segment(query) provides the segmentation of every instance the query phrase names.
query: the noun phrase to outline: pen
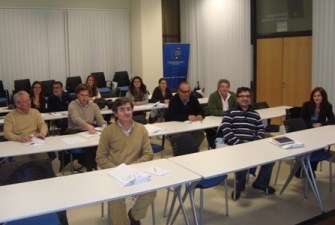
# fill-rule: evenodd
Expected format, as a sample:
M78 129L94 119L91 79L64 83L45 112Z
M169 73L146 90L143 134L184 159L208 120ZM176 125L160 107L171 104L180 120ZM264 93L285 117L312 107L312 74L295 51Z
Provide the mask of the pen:
M157 172L156 168L154 166L154 171Z

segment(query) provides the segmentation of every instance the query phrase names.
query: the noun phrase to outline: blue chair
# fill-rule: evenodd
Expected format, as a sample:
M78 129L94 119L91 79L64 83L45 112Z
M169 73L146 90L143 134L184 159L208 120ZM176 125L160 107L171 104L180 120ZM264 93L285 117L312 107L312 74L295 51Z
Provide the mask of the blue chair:
M161 158L165 157L164 156L164 152L165 136L163 136L162 141L162 145L155 144L151 144L151 146L153 150L154 154L155 153L161 152ZM133 116L133 120L136 122L140 123L144 125L147 124L147 121L145 117L143 116L145 115L135 115L137 116Z
M110 81L105 79L105 77L104 72L92 72L91 75L95 78L97 85L98 88L100 93L103 94L110 93L111 91L112 90L108 87L107 83L112 81Z
M61 225L57 214L55 213L49 213L51 214L47 214L33 217L17 220L8 222L3 225L47 225L45 224L52 225Z
M173 150L173 155L176 156L195 153L198 152L198 147L194 139L191 134L187 133L186 134L182 134L171 138L169 139ZM203 224L203 190L209 188L216 186L222 183L223 182L225 182L225 193L226 213L227 217L228 215L228 204L227 181L227 175L224 175L220 176L208 179L202 179L195 187L195 189L200 189L200 224ZM164 217L166 214L166 209L167 207L169 194L170 190L168 190L166 200L164 212ZM179 207L171 223L173 224L173 223L181 208ZM170 211L171 212L172 212L174 205L172 205ZM184 201L186 197L186 192L183 197Z
M268 137L270 137L272 132L279 132L280 126L278 125L269 124L271 123L271 119L268 119L267 122L267 126L265 126L265 131ZM252 105L252 108L255 110L269 108L269 106L267 102L257 102Z
M73 155L76 154L84 154L85 152L85 150L81 148L76 149L66 150L62 152L62 157L61 155L62 160L61 165L62 171L62 175L64 175L64 167L65 169L64 160L64 155L66 154L70 154L70 167L71 173L72 175L74 171L78 171L84 166L82 166L78 168L74 168L73 159Z

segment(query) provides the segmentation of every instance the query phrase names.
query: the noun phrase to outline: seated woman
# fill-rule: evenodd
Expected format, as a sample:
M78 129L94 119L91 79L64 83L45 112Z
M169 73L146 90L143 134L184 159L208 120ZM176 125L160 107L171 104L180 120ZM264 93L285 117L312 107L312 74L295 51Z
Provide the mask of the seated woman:
M132 101L135 106L138 105L148 104L149 100L148 99L148 95L146 87L146 85L144 85L142 80L139 76L135 76L132 80L130 84L129 88L126 94L126 97Z
M41 84L39 81L34 81L31 87L30 93L31 103L31 107L37 109L38 111L42 113L46 112L46 99L45 99Z
M154 89L151 99L151 102L154 103L159 102L168 104L173 95L171 91L167 86L167 82L165 78L160 78L158 82L159 86ZM164 109L159 109L157 110L152 110L151 113L149 120L150 123L153 123L157 121L163 121Z
M154 102L168 103L172 97L173 96L171 91L167 86L167 82L165 78L160 78L158 82L159 86L154 89L151 99L151 102L156 103Z
M323 126L331 124L335 124L335 119L332 107L333 106L329 103L326 91L321 87L315 87L311 93L309 101L304 103L303 106L301 113L301 116L304 120L306 124L307 128L314 128ZM311 162L311 166L314 171L318 168L317 167L318 162ZM298 171L299 173L295 175L300 177L300 172Z
M92 74L88 76L86 80L85 84L88 85L89 89L89 99L92 100L96 99L97 98L101 98L101 95L97 86L96 80L95 79L93 75Z

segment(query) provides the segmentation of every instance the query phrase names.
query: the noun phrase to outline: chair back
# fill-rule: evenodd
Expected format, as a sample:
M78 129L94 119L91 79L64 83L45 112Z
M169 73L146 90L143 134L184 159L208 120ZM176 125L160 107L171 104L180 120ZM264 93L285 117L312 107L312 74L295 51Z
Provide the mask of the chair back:
M116 84L120 87L125 86L129 86L130 84L129 76L127 71L117 71L119 72L115 72L113 80L113 81L118 83Z
M269 108L269 106L267 102L257 102L252 104L252 108L255 110Z
M6 185L25 182L38 180L56 177L50 159L37 159L39 160L22 161L14 162L3 164L1 164L0 171L0 185Z
M41 86L44 93L45 98L46 97L49 97L53 92L53 82L54 84L55 80L44 80L46 81L41 81Z
M71 77L67 77L66 82L66 90L70 93L75 93L75 90L78 85L82 83L82 80L80 76L73 76Z
M105 87L106 87L106 81L105 77L104 72L92 72L91 75L95 78L97 85L98 88Z
M286 109L286 120L295 118L299 118L301 114L302 108L303 107L291 107L293 108Z
M285 129L287 133L303 130L307 129L307 127L305 121L301 118L292 118L294 119L289 119L284 121L284 123Z
M14 80L14 94L20 91L26 91L28 93L30 92L31 86L30 79L22 79L20 80Z
M133 120L136 122L140 123L144 125L148 123L144 115L135 115L134 117L133 115Z
M173 154L174 156L178 156L188 154L194 153L198 152L198 147L192 135L188 133L187 134L183 134L176 136L173 137L169 139L173 150Z

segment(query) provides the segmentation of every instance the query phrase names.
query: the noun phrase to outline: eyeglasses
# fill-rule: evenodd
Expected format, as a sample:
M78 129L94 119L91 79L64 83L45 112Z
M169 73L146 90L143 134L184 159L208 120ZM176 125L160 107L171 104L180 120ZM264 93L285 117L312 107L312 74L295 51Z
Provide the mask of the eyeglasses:
M129 108L119 108L117 111L121 113L130 112L134 111L133 110L130 106Z
M243 98L250 98L252 96L248 95L240 95L236 97Z
M32 104L31 103L31 101L29 100L25 100L27 101L18 101L18 103L28 105Z
M183 91L179 89L180 92L184 94L188 94L192 91L191 90Z

